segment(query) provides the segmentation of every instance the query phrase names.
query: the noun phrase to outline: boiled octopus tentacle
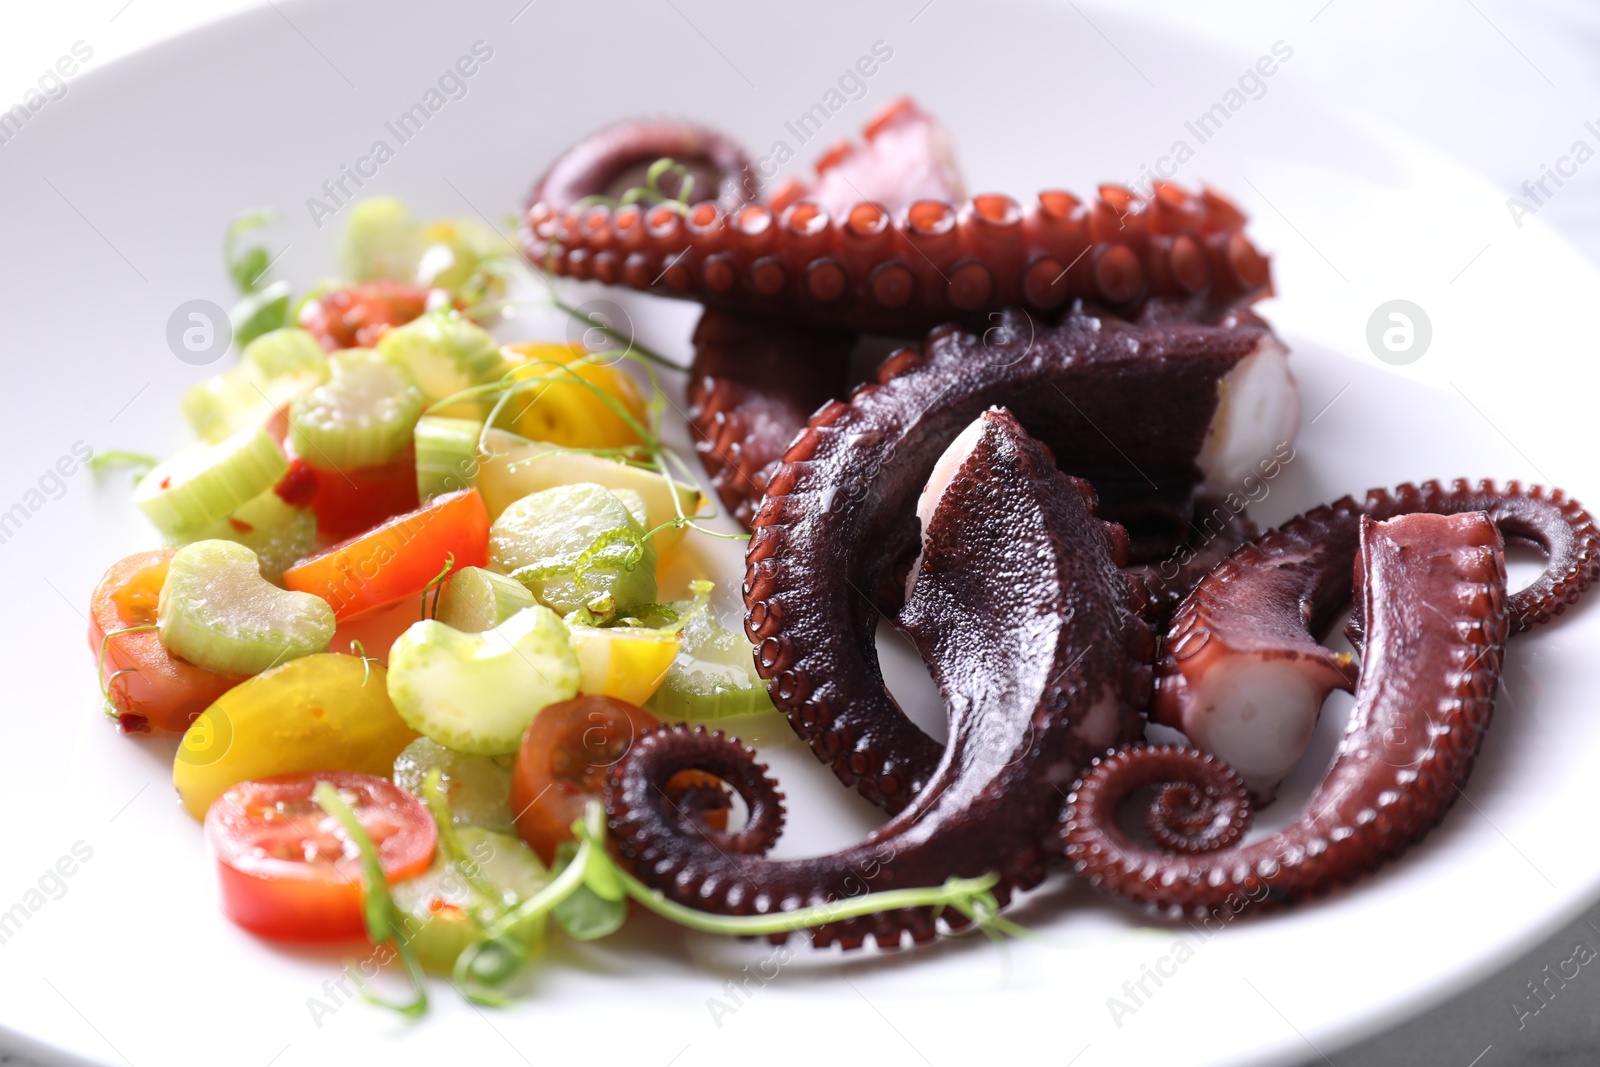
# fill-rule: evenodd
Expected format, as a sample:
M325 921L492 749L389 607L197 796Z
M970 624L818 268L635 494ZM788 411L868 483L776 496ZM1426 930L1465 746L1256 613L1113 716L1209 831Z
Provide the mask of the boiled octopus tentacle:
M1357 675L1350 661L1320 644L1350 601L1362 516L1381 519L1422 512L1443 514L1485 511L1506 538L1530 543L1547 557L1545 571L1510 599L1512 631L1526 630L1563 612L1600 574L1600 535L1590 514L1558 489L1457 480L1447 485L1434 481L1369 492L1361 502L1348 497L1299 516L1234 553L1200 582L1172 619L1157 666L1157 694L1150 714L1154 721L1183 731L1193 744L1222 758L1242 776L1257 806L1271 801L1278 784L1302 756L1327 695L1334 689L1353 690Z
M718 913L763 913L838 900L864 891L939 885L952 876L1000 875L997 898L1041 881L1064 792L1097 751L1139 735L1139 709L1148 697L1153 636L1147 626L1128 615L1116 528L1094 517L1092 488L1057 471L1051 455L1006 412L984 412L950 445L921 501L926 521L921 554L901 624L928 663L949 712L951 741L923 788L900 814L855 846L815 859L776 860L760 855L774 836L778 803L772 784L743 748L700 729L673 725L642 734L607 776L606 803L619 851L641 879L683 904ZM751 813L746 829L727 835L689 824L661 799L660 786L689 768L717 775L741 794ZM820 928L813 940L859 946L869 934L886 947L934 936L934 923L926 913L900 911Z
M687 387L688 417L696 450L724 507L747 527L751 523L773 469L814 411L847 389L850 356L857 337L845 331L777 324L765 318L708 310L702 317L693 336L694 356Z
M840 146L820 162L818 183L807 191L787 182L768 203L757 202L749 160L731 141L701 127L678 123L626 123L591 137L567 152L534 187L527 200L521 245L531 262L558 275L622 284L660 295L686 297L711 306L890 336L918 337L946 321L976 326L1001 307L1021 306L1045 317L1061 313L1076 300L1090 300L1127 314L1152 297L1199 298L1215 308L1245 304L1271 292L1269 264L1242 233L1245 217L1231 202L1207 188L1197 195L1160 181L1148 199L1120 186L1104 185L1090 204L1069 193L1047 189L1027 206L1001 194L964 197L944 129L908 100L899 100L868 124L866 147ZM685 209L681 204L582 204L588 195L620 196L626 180L641 185L645 166L664 155L686 163L700 176L695 186L720 192Z
M1237 512L1222 502L1198 499L1194 510L1204 521L1191 524L1192 532L1164 558L1156 561L1129 565L1125 570L1132 581L1138 613L1154 626L1163 627L1186 598L1210 572L1233 552L1259 535L1259 528L1244 512L1242 506Z
M905 349L879 367L879 380L820 410L771 475L746 556L746 632L757 648L756 667L793 727L840 779L891 812L900 810L926 785L941 756L941 746L907 718L884 686L873 641L881 610L874 597L881 585L902 586L919 538L914 502L947 446L989 406L1004 406L1057 456L1063 470L1094 483L1104 515L1167 547L1186 526L1194 493L1208 484L1230 485L1262 455L1293 436L1298 407L1282 347L1266 328L1232 318L1214 327L1186 321L1140 324L1078 314L1047 328L1012 308L983 336L951 329L936 332L920 351ZM1218 403L1224 390L1270 397L1266 422L1249 422L1254 406Z
M1174 917L1240 910L1249 903L1264 910L1308 900L1370 872L1405 851L1441 819L1466 781L1491 718L1510 621L1501 533L1487 514L1470 512L1456 515L1411 514L1383 522L1359 516L1359 567L1356 594L1362 664L1352 719L1332 765L1306 807L1287 828L1256 842L1240 845L1250 811L1243 781L1217 757L1191 749L1140 746L1117 751L1096 761L1075 788L1062 815L1064 854L1091 884ZM1137 843L1118 826L1118 810L1134 789L1159 786L1162 800L1149 817L1167 851Z
M534 185L527 198L528 211L565 212L591 197L618 198L631 189L645 186L648 168L662 158L670 158L696 179L688 192L702 201L729 211L756 197L749 158L737 143L715 130L685 121L643 120L618 123L590 135L559 157ZM681 189L682 175L663 175L658 187L665 196L676 197Z
M708 201L681 212L671 205L559 209L535 200L528 209L522 248L533 264L560 275L619 283L658 295L689 298L713 306L892 336L917 336L948 320L977 326L997 307L1018 306L1049 317L1083 298L1128 313L1150 297L1202 298L1216 307L1245 303L1270 292L1269 262L1242 233L1243 214L1209 189L1196 195L1164 182L1149 201L1119 186L1105 185L1091 204L1063 191L1043 191L1027 206L1005 195L983 194L958 203L925 198L896 213L867 200L833 214L806 200L778 212L759 202L728 209Z

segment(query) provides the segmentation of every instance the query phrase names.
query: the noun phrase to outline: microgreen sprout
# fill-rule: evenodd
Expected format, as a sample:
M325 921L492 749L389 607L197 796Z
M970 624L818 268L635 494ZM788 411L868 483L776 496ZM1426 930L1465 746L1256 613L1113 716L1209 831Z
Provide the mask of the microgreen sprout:
M500 991L528 960L537 935L547 919L585 890L604 902L632 901L672 923L700 932L737 937L757 937L795 932L825 924L902 908L931 908L936 916L948 908L991 937L1025 935L1028 930L999 916L999 904L993 892L999 875L948 879L940 886L888 890L779 913L760 915L721 915L697 910L668 899L661 891L646 886L613 859L606 845L606 816L598 800L588 802L583 818L572 824L577 841L566 862L540 891L502 911L455 961L454 984L471 1002L501 1005L508 999ZM434 771L424 789L448 853L449 810ZM611 932L619 922L592 934L578 933L580 939Z
M402 960L415 995L409 1002L395 1002L380 997L371 991L362 977L353 970L347 969L364 999L408 1017L419 1017L427 1011L428 1001L425 976L405 931L404 920L390 893L378 850L354 813L335 787L326 782L319 782L313 793L314 802L338 823L359 852L362 864L363 914L369 939L377 946L393 941Z
M136 483L160 462L157 458L146 454L125 450L110 450L103 452L97 452L84 465L97 475L114 466L125 466L131 469L132 480Z
M126 668L115 671L108 678L105 674L106 659L109 653L109 646L112 639L124 635L156 630L160 627L155 623L151 623L107 632L102 639L98 660L99 673L103 679L101 686L104 713L110 718L120 718L122 712L116 705L112 695L112 688L117 678L127 674L138 673L136 668Z
M444 583L450 576L455 567L454 552L447 554L443 565L440 571L424 588L421 594L422 602L421 619L425 621L437 617L439 599ZM428 600L430 589L433 594L431 609Z

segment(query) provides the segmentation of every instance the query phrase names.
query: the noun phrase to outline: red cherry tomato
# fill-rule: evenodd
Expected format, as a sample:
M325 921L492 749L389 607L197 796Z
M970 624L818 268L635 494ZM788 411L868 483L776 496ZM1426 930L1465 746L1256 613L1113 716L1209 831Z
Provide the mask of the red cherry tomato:
M120 724L129 733L153 731L181 732L223 693L245 680L245 676L221 674L192 664L169 653L154 630L111 637L100 674L120 715ZM88 637L92 653L98 658L107 633L156 623L159 598L175 548L137 553L111 566L92 595Z
M358 347L372 347L388 328L404 324L418 318L427 308L429 293L427 288L406 282L377 280L360 283L344 289L335 290L307 303L300 312L300 326L313 334L328 351Z
M453 559L452 571L467 566L487 565L490 518L477 488L436 496L426 505L299 562L283 572L283 584L288 589L313 593L328 601L339 621L417 596L440 574L448 557Z
M573 840L571 825L583 815L587 800L600 797L609 768L625 755L638 734L660 724L648 711L621 700L602 696L581 696L546 706L528 727L516 758L510 798L518 833L547 864L554 861L556 849L563 842ZM675 800L690 788L722 788L713 776L691 771L677 774L667 783L667 795ZM725 830L729 805L724 797L719 804L714 796L698 809L708 825Z
M338 789L378 850L385 875L391 884L427 870L437 844L437 829L422 803L386 779L352 772L310 772L244 782L232 787L212 804L205 818L206 837L218 862L224 911L235 923L260 936L283 940L320 941L362 937L364 933L361 861L337 822L311 798L317 782L327 781Z
M319 534L327 538L342 540L371 529L380 523L418 508L419 502L414 447L409 445L386 463L363 467L332 468L321 465L312 459L291 456L291 469L278 484L279 496L291 502L290 494L298 492L316 514ZM290 479L303 479L300 485Z

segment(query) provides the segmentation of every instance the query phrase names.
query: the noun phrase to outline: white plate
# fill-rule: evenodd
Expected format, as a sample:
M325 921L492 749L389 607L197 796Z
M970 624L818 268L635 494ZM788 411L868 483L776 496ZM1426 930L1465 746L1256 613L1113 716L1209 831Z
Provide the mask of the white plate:
M842 1054L857 1062L993 1062L1047 1055L1053 1062L1263 1064L1314 1058L1442 999L1562 924L1600 891L1600 854L1579 844L1600 731L1592 683L1600 614L1592 609L1513 642L1501 715L1463 802L1421 848L1351 892L1292 914L1238 923L1214 938L1149 929L1142 916L1072 886L1035 897L1020 917L1065 944L1013 943L1006 958L979 938L889 958L800 952L771 981L724 989L774 969L770 949L687 937L643 923L615 941L562 952L539 976L537 997L506 1011L476 1012L442 986L429 1019L410 1026L360 1004L317 1015L310 1004L339 973L339 953L284 951L252 940L222 919L199 835L167 787L168 745L119 738L100 716L81 614L105 565L155 540L132 511L124 479L79 473L27 495L73 443L164 452L183 441L176 397L211 370L175 360L164 342L168 314L189 298L228 299L217 251L224 224L241 207L279 205L280 274L304 285L332 267L334 225L316 228L304 203L357 158L478 39L494 55L366 187L407 197L425 214L507 214L552 155L599 124L638 112L685 114L727 129L764 155L782 138L806 161L900 92L912 92L953 127L972 186L1016 193L1136 177L1255 61L1105 13L990 0L982 9L912 0L869 14L843 0L759 12L735 3L640 3L602 15L595 5L466 0L448 6L361 1L260 9L80 76L3 150L8 448L0 511L19 501L28 515L4 543L9 579L7 734L0 793L9 817L0 914L20 902L28 919L0 945L0 1019L26 1051L50 1062L302 1065L405 1052L410 1061L545 1062L558 1055L643 1064L778 1061ZM1504 227L1500 197L1471 174L1389 133L1377 119L1341 115L1296 93L1290 62L1179 173L1237 194L1274 259L1280 297L1264 307L1296 352L1307 422L1298 453L1259 512L1266 521L1343 493L1430 475L1546 479L1600 502L1600 469L1577 419L1558 417L1594 393L1594 368L1565 354L1593 329L1594 272L1535 222L1473 262L1491 227ZM813 762L781 725L760 736L792 801L785 855L836 846L862 834L875 815ZM1383 367L1365 345L1367 316L1393 297L1417 302L1432 317L1432 347L1407 368ZM785 128L880 39L894 54L812 144L800 146ZM647 341L681 358L692 309L621 296ZM1186 935L1195 953L1132 1014L1115 1020L1107 1004ZM28 892L78 841L93 856L41 896ZM1162 75L1157 92L1122 53ZM1325 716L1322 754L1338 725Z

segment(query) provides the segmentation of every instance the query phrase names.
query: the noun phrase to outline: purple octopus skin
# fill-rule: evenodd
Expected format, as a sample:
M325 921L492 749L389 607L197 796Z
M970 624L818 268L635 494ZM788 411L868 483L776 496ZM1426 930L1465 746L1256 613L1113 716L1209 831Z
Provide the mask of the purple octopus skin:
M997 900L1042 880L1064 793L1096 752L1138 736L1151 681L1152 632L1128 611L1116 528L1094 517L1092 489L1058 471L1048 452L1003 411L986 412L952 444L922 501L926 529L919 565L900 623L928 663L950 716L950 741L926 785L901 813L854 847L816 858L777 860L763 856L782 826L781 797L748 751L717 734L680 724L643 733L607 776L606 804L619 853L641 879L684 905L716 913L759 914L830 902L862 892L939 885L948 878L998 873ZM664 801L661 788L675 773L691 769L716 775L739 792L750 812L744 829L724 833L689 822ZM858 947L869 934L884 948L936 936L935 918L925 911L903 909L814 929L813 943Z
M1060 838L1067 858L1090 884L1173 918L1239 911L1247 902L1264 911L1317 898L1382 866L1422 838L1446 813L1469 774L1491 718L1510 620L1501 534L1487 514L1471 512L1453 515L1411 514L1383 522L1360 516L1356 600L1361 668L1352 718L1332 765L1305 808L1285 829L1248 845L1239 843L1251 817L1244 781L1218 757L1192 749L1133 745L1096 760L1068 797ZM1136 788L1158 787L1146 824L1158 848L1137 843L1118 825L1119 808Z
M527 198L527 207L557 212L573 210L590 197L618 198L630 189L644 186L650 165L667 157L686 167L695 180L690 196L698 192L703 200L729 210L752 199L754 190L749 187L750 162L741 146L717 131L692 123L668 120L639 120L619 123L597 131L564 153L534 185ZM662 177L661 191L675 197L680 190L676 174Z
M816 410L847 390L850 356L858 338L847 331L781 324L759 317L707 309L693 335L694 357L686 390L688 417L697 453L723 506L747 528L765 492L768 479L790 444Z
M923 788L940 759L942 747L905 716L883 684L873 641L882 603L894 603L919 539L913 504L943 450L989 406L1004 406L1057 456L1063 470L1094 483L1105 518L1141 529L1163 549L1187 526L1192 498L1209 479L1233 485L1237 471L1203 467L1223 455L1259 455L1293 436L1293 424L1216 428L1221 390L1258 378L1292 394L1274 406L1293 420L1296 407L1281 348L1266 328L1230 320L1212 327L1189 322L1143 325L1077 315L1054 327L1042 327L1014 308L986 335L940 330L922 348L894 354L879 368L879 380L820 410L771 476L746 556L746 631L757 648L756 667L795 730L840 779L892 813L904 807ZM1227 449L1209 448L1225 433L1234 433Z
M1350 600L1361 518L1389 519L1404 514L1486 512L1505 538L1529 543L1546 555L1546 570L1510 599L1512 632L1530 628L1563 612L1600 574L1600 534L1588 512L1558 489L1458 480L1447 485L1434 481L1369 492L1361 502L1347 497L1297 517L1236 552L1201 581L1173 617L1157 666L1157 693L1151 711L1152 720L1183 731L1192 744L1223 759L1242 776L1257 807L1270 803L1278 784L1302 756L1325 699L1334 688L1353 690L1357 675L1350 659L1319 644Z

